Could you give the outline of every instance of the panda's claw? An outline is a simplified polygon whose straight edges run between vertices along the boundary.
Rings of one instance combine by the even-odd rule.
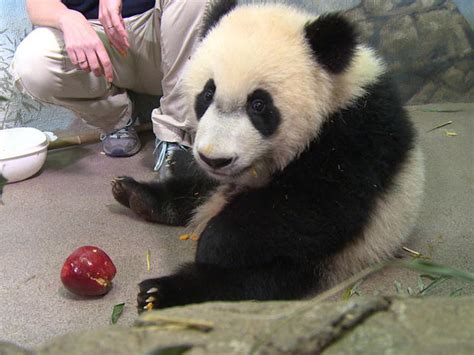
[[[153,309],[159,308],[159,286],[158,288],[159,279],[149,279],[144,281],[139,284],[140,291],[137,297],[137,308],[139,313]]]
[[[148,305],[148,303],[152,303],[157,300],[156,299],[156,298],[152,296],[148,297],[145,301]]]

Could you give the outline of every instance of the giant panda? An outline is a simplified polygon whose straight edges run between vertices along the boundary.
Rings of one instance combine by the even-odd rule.
[[[184,265],[171,275],[141,282],[137,309],[159,308],[217,300],[284,300],[308,297],[328,287],[368,265],[394,256],[413,229],[422,196],[424,176],[422,155],[418,146],[414,129],[386,72],[384,62],[368,47],[359,43],[354,26],[340,13],[325,14],[318,17],[286,5],[242,5],[226,0],[213,2],[205,17],[200,44],[190,61],[183,82],[183,92],[195,117],[194,166],[189,173],[162,182],[140,183],[129,177],[119,177],[113,181],[113,194],[118,201],[149,221],[177,225],[187,224],[190,232],[199,236],[194,262]]]

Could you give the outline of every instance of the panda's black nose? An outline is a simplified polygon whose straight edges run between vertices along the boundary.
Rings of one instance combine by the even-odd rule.
[[[199,152],[199,156],[201,160],[214,169],[219,169],[223,168],[232,164],[233,160],[232,158],[210,158]]]

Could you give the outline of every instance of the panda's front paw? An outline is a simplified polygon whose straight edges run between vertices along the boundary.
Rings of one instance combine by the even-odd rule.
[[[137,297],[137,308],[139,313],[149,310],[158,308],[160,291],[160,284],[159,279],[149,279],[140,283],[139,286],[140,290]]]
[[[137,297],[137,307],[139,313],[149,310],[171,307],[179,304],[179,290],[174,288],[170,277],[163,277],[161,278],[144,280],[139,285],[140,290]]]

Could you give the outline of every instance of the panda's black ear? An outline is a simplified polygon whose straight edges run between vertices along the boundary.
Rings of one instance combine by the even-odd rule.
[[[218,23],[220,19],[236,7],[238,2],[237,0],[213,0],[208,3],[203,19],[203,23],[200,36],[204,38],[213,27]]]
[[[331,13],[322,15],[312,22],[308,23],[305,27],[305,35],[316,57],[317,61],[321,64],[330,72],[336,74],[345,70],[349,65],[353,57],[357,43],[357,36],[355,28],[344,16],[339,13]]]

